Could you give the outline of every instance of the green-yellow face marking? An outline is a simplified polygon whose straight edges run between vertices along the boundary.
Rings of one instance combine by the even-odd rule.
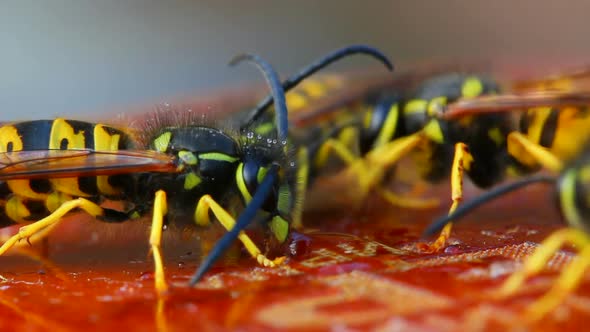
[[[462,97],[467,98],[472,98],[478,96],[483,92],[483,88],[484,88],[482,83],[481,80],[476,77],[467,77],[463,83],[461,90]]]
[[[404,113],[408,114],[415,113],[421,113],[425,112],[428,106],[428,101],[420,99],[415,99],[407,102],[404,108]]]
[[[424,132],[427,136],[429,138],[433,141],[439,144],[443,144],[444,142],[444,137],[440,124],[437,119],[432,119],[423,129]]]
[[[257,174],[257,182],[260,183],[262,182],[264,178],[267,173],[268,169],[264,167],[260,167]]]
[[[167,150],[172,137],[172,133],[170,132],[165,132],[153,140],[153,144],[156,151],[161,152],[166,152]]]
[[[198,164],[198,160],[194,153],[193,153],[189,151],[180,151],[178,154],[179,158],[186,164],[192,166],[194,166]]]
[[[270,223],[270,228],[273,233],[277,239],[281,243],[285,241],[288,235],[289,231],[289,224],[286,220],[279,216],[274,216]]]
[[[493,140],[496,144],[497,146],[501,146],[504,142],[504,137],[498,127],[493,127],[495,128],[490,128],[488,131],[488,137]]]
[[[199,176],[192,172],[190,173],[189,173],[185,176],[184,187],[185,190],[191,190],[199,185],[202,181],[202,180]]]
[[[240,158],[236,157],[233,157],[222,153],[214,152],[208,152],[210,153],[205,153],[199,154],[199,158],[202,159],[220,161],[224,161],[232,163],[237,161]]]

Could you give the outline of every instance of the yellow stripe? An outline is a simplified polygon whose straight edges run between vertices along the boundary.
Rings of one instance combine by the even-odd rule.
[[[576,205],[575,199],[576,195],[576,170],[568,170],[562,177],[559,186],[559,197],[562,211],[567,223],[572,226],[581,229],[583,228],[583,225],[581,217],[578,212]]]
[[[118,149],[121,136],[118,134],[110,135],[103,124],[97,124],[94,128],[94,146],[97,151],[117,151]],[[114,196],[119,195],[121,191],[117,189],[110,185],[108,176],[97,176],[96,181],[98,191],[106,195]]]
[[[18,180],[12,180],[6,181],[10,191],[19,196],[30,199],[35,200],[45,200],[48,194],[42,193],[38,193],[32,190],[30,186],[30,180],[24,179],[20,179]]]
[[[48,196],[45,201],[45,206],[49,212],[53,212],[59,208],[62,204],[68,201],[72,200],[72,197],[63,193],[55,191],[48,195]]]
[[[78,178],[57,178],[53,179],[49,179],[52,185],[54,190],[59,191],[72,196],[85,197],[90,197],[91,195],[80,190],[79,185]]]
[[[65,119],[59,118],[53,121],[49,141],[48,149],[60,149],[62,140],[67,140],[67,149],[81,149],[86,148],[84,135],[84,131],[79,131],[76,135],[75,128],[70,125]],[[58,179],[50,179],[54,190],[66,193],[66,194],[74,196],[86,197],[91,196],[79,190],[78,182],[78,178],[60,178]]]
[[[251,201],[252,197],[248,190],[243,177],[243,163],[240,163],[237,170],[236,175],[236,183],[240,192],[246,203],[248,203]]]
[[[96,124],[94,128],[94,134],[93,132],[94,140],[95,150],[100,151],[117,151],[119,146],[120,138],[120,134],[115,134],[113,135],[109,134],[104,125],[100,124]]]
[[[10,198],[6,203],[5,207],[5,212],[8,217],[12,220],[18,223],[24,222],[26,218],[30,217],[31,213],[30,212],[24,203],[21,197],[15,195]]]
[[[65,119],[59,118],[53,121],[50,136],[49,145],[48,149],[60,149],[62,140],[68,140],[67,149],[82,149],[86,148],[85,140],[84,135],[84,131],[79,131],[76,135],[74,126],[67,123]]]
[[[8,125],[0,127],[0,153],[7,152],[8,145],[12,143],[12,151],[20,151],[23,149],[23,145],[22,138],[19,134],[17,128],[11,125]]]

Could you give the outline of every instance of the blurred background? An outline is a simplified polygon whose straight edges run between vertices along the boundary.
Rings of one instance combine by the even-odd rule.
[[[585,58],[590,52],[590,44],[587,37],[590,1],[572,0],[560,3],[552,0],[504,1],[384,1],[325,0],[321,1],[287,1],[151,0],[52,0],[44,1],[22,0],[1,0],[0,5],[0,89],[1,121],[71,116],[117,108],[166,102],[178,96],[185,96],[252,81],[261,82],[261,76],[251,68],[227,68],[227,61],[238,52],[255,52],[267,59],[282,73],[289,73],[330,50],[352,43],[366,43],[380,48],[399,64],[424,60],[485,58],[526,59]],[[353,58],[335,69],[364,66],[372,62]]]

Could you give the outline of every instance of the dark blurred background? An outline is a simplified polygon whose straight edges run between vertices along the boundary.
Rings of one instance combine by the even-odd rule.
[[[590,2],[585,0],[556,1],[548,0],[506,1],[363,1],[341,0],[306,1],[276,1],[100,0],[52,0],[44,1],[22,0],[0,1],[0,74],[0,91],[1,121],[76,115],[81,113],[168,101],[175,96],[206,92],[212,89],[252,80],[261,81],[260,75],[248,68],[229,69],[225,64],[237,52],[255,52],[267,59],[282,73],[289,73],[329,50],[352,43],[366,43],[379,47],[399,63],[437,59],[504,58],[535,59],[570,57],[584,57],[590,53],[588,18]],[[348,61],[336,69],[367,65],[367,60]]]

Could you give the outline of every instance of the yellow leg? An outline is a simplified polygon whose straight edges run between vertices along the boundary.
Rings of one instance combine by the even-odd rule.
[[[452,203],[448,215],[454,212],[462,200],[463,196],[463,184],[464,170],[469,168],[473,158],[469,152],[467,146],[463,143],[457,143],[455,146],[454,158],[451,171],[451,195]],[[438,252],[445,248],[447,242],[450,236],[452,228],[452,222],[449,222],[443,229],[436,240],[432,244],[424,246],[421,249],[428,252]]]
[[[28,238],[39,233],[48,227],[52,227],[56,224],[60,222],[63,216],[74,209],[79,208],[83,210],[93,217],[97,217],[103,215],[104,210],[96,204],[83,198],[80,198],[63,203],[61,206],[48,216],[40,220],[29,225],[24,226],[19,229],[18,233],[8,239],[0,248],[0,255],[2,255],[8,250],[20,241]]]
[[[349,165],[359,158],[358,143],[360,140],[360,136],[358,128],[353,126],[341,128],[340,133],[335,137],[330,137],[323,142],[316,154],[314,162],[314,167],[321,168],[325,165],[329,157],[333,152],[347,165]]]
[[[589,242],[588,237],[584,232],[573,228],[566,228],[557,231],[552,234],[540,244],[539,248],[530,257],[526,259],[525,263],[522,269],[514,273],[504,282],[499,291],[499,297],[506,297],[512,295],[522,287],[526,278],[541,271],[553,254],[555,254],[564,244],[569,243],[581,248],[585,246]]]
[[[574,260],[563,270],[555,283],[547,293],[540,299],[532,304],[526,311],[526,316],[529,320],[534,321],[539,320],[558,306],[580,283],[584,273],[590,264],[590,239],[587,239],[587,242],[585,246]]]
[[[329,156],[334,152],[336,156],[340,158],[346,165],[352,165],[360,157],[352,151],[345,144],[335,139],[331,138],[326,140],[322,144],[318,151],[314,162],[316,167],[319,168],[323,167],[326,163]]]
[[[156,304],[155,315],[156,331],[161,332],[165,332],[169,331],[168,325],[165,313],[166,298],[160,297],[159,297]]]
[[[513,132],[508,135],[507,147],[508,145],[508,151],[512,156],[526,165],[531,165],[531,159],[541,164],[544,168],[557,173],[561,171],[563,167],[563,163],[546,148],[532,142],[524,135],[519,132]]]
[[[404,195],[399,195],[389,190],[381,188],[377,188],[377,193],[385,200],[391,204],[396,206],[408,208],[419,209],[425,209],[437,207],[440,203],[438,199],[434,198],[419,198],[407,197]]]
[[[154,274],[155,287],[158,293],[161,295],[167,291],[168,287],[166,283],[163,261],[161,250],[161,244],[163,225],[164,217],[167,213],[167,206],[166,193],[162,190],[158,190],[155,195],[152,220],[152,223],[150,235],[150,248],[153,256],[155,269]]]
[[[524,282],[528,277],[540,272],[553,255],[564,245],[568,243],[573,245],[581,249],[580,254],[576,257],[572,263],[565,268],[551,290],[527,309],[526,315],[529,320],[538,320],[548,313],[561,303],[568,294],[578,285],[583,274],[590,263],[590,238],[583,231],[573,228],[567,228],[555,232],[542,242],[539,247],[525,262],[523,267],[519,270],[511,275],[503,284],[499,290],[499,297],[504,298],[512,295],[524,286]]]
[[[210,223],[209,216],[209,210],[211,210],[225,229],[229,231],[235,226],[235,219],[209,195],[204,195],[199,201],[195,213],[195,218],[200,225],[207,225]],[[264,256],[261,251],[246,233],[242,231],[239,235],[238,238],[243,244],[250,255],[257,260],[258,263],[263,266],[272,267],[282,264],[286,257],[279,257],[273,260],[271,260]]]
[[[421,133],[417,133],[412,135],[400,138],[373,149],[362,159],[357,160],[351,167],[352,171],[358,174],[360,189],[360,194],[365,195],[372,189],[382,183],[388,169],[406,155],[422,141],[423,137]]]
[[[351,166],[354,176],[359,179],[361,190],[360,196],[363,197],[372,189],[376,189],[383,199],[393,205],[408,208],[427,208],[438,206],[438,200],[426,199],[415,199],[401,196],[390,191],[379,187],[387,170],[396,162],[405,155],[421,141],[418,133],[405,138],[401,138],[374,149],[375,152],[370,153],[367,155],[371,162],[364,162],[359,156],[355,154],[344,144],[338,140],[334,139],[326,140],[318,152],[318,156],[316,160],[316,166],[319,167],[323,166],[331,152],[334,152],[346,165]]]

